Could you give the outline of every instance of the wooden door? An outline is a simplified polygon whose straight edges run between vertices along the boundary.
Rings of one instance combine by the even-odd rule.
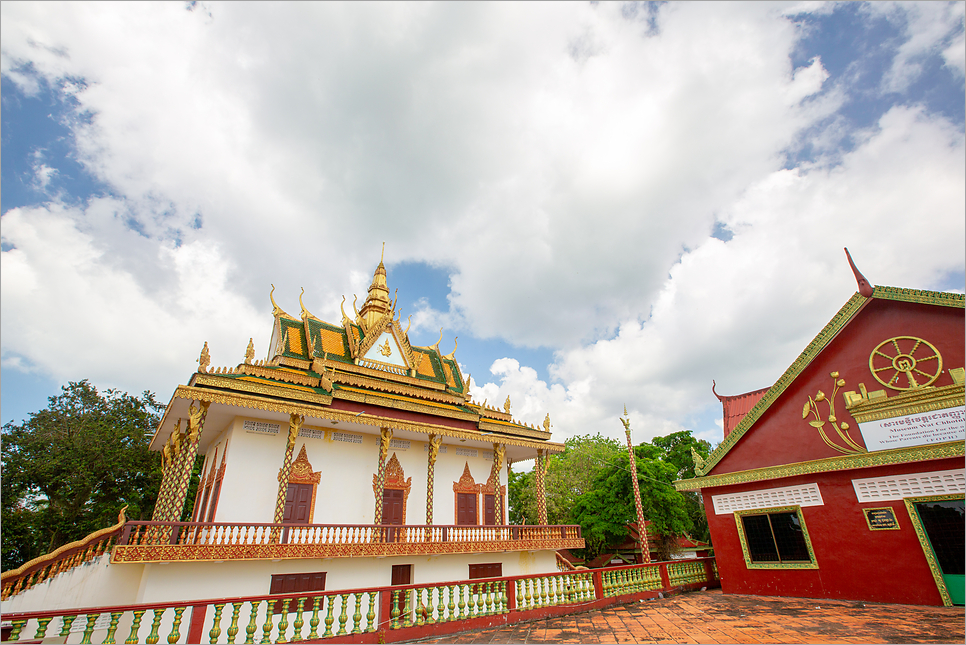
[[[287,490],[283,519],[283,523],[292,524],[308,524],[310,516],[310,507],[312,499],[313,486],[310,484],[289,484]]]
[[[478,523],[477,516],[477,495],[466,493],[457,493],[457,525],[475,525]]]
[[[495,495],[484,495],[484,525],[492,525],[496,524],[495,519]]]
[[[402,490],[384,489],[383,494],[383,524],[397,526],[403,525],[403,515],[404,493]],[[387,540],[391,542],[397,541],[398,530],[390,529],[387,533]]]

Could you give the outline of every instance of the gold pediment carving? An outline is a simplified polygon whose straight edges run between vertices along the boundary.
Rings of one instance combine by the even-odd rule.
[[[453,484],[453,490],[457,493],[461,493],[478,494],[480,490],[480,485],[476,483],[470,471],[467,460],[465,463],[464,470],[459,480]]]

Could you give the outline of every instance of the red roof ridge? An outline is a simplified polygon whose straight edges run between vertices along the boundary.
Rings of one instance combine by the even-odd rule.
[[[741,420],[758,402],[770,388],[768,387],[736,395],[719,395],[715,390],[715,383],[713,379],[712,391],[722,404],[723,408],[723,433],[725,438],[736,427]]]

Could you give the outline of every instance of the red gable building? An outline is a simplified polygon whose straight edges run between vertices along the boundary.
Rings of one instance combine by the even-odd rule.
[[[676,482],[679,490],[702,490],[724,592],[935,605],[963,604],[964,542],[964,295],[871,286],[856,272],[860,288],[770,389],[723,398],[725,438],[706,461],[695,455],[697,478]]]

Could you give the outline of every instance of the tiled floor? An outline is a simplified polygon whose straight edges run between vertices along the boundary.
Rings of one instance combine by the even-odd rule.
[[[461,633],[418,641],[425,643],[964,643],[964,609],[960,607],[930,607],[907,605],[888,605],[858,602],[722,594],[720,590],[710,590],[578,614]]]

